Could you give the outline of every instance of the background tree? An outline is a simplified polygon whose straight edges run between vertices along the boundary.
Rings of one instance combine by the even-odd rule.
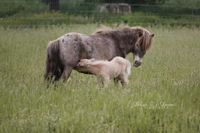
[[[165,2],[167,0],[85,0],[85,2],[90,2],[105,3],[122,3],[137,4],[160,4]]]
[[[59,0],[50,0],[49,7],[51,11],[58,11],[60,8],[59,4]]]

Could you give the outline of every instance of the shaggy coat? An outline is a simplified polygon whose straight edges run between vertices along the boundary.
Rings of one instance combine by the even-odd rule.
[[[141,60],[142,58],[150,47],[154,34],[143,28],[139,27],[123,27],[125,28],[115,29],[100,30],[90,35],[86,35],[78,33],[72,32],[74,33],[69,33],[62,36],[55,40],[49,42],[47,49],[46,68],[45,79],[50,80],[54,80],[52,81],[58,80],[61,78],[65,80],[69,77],[72,70],[74,69],[80,72],[82,72],[80,68],[76,66],[81,59],[88,59],[93,58],[99,60],[112,60],[114,57],[119,56],[125,58],[128,53],[132,53],[135,57],[134,64],[137,67],[141,65]]]
[[[79,63],[78,64],[78,68],[79,66],[82,70],[83,71],[88,72],[97,76],[101,78],[102,79],[102,83],[105,85],[112,79],[118,80],[121,81],[122,85],[128,84],[128,77],[131,73],[131,63],[127,60],[121,57],[115,57],[110,61],[101,60],[89,59],[81,59]]]

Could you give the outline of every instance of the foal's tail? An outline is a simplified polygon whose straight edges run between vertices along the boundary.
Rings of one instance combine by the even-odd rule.
[[[60,78],[63,71],[63,66],[61,62],[59,54],[60,54],[59,40],[55,40],[50,42],[49,43],[47,49],[46,64],[46,68],[45,79],[48,80],[58,80]]]
[[[126,73],[129,75],[131,75],[131,64],[128,60],[127,62]]]

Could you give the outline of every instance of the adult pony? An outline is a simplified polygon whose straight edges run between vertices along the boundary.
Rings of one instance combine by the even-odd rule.
[[[68,33],[56,39],[57,40],[50,41],[47,48],[46,67],[45,79],[55,81],[60,79],[67,80],[70,75],[73,69],[82,72],[77,65],[80,59],[88,59],[93,58],[97,60],[110,60],[115,57],[118,56],[125,58],[127,54],[132,53],[135,57],[134,64],[135,68],[141,65],[141,60],[145,54],[148,49],[150,48],[154,34],[144,28],[140,27],[125,27],[117,29],[100,30],[90,35],[87,35],[79,33],[71,32],[73,33]]]

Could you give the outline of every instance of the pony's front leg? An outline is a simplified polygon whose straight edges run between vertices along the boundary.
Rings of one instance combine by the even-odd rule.
[[[64,82],[67,81],[67,80],[69,77],[71,73],[73,68],[70,66],[65,66],[62,74],[61,78]]]

